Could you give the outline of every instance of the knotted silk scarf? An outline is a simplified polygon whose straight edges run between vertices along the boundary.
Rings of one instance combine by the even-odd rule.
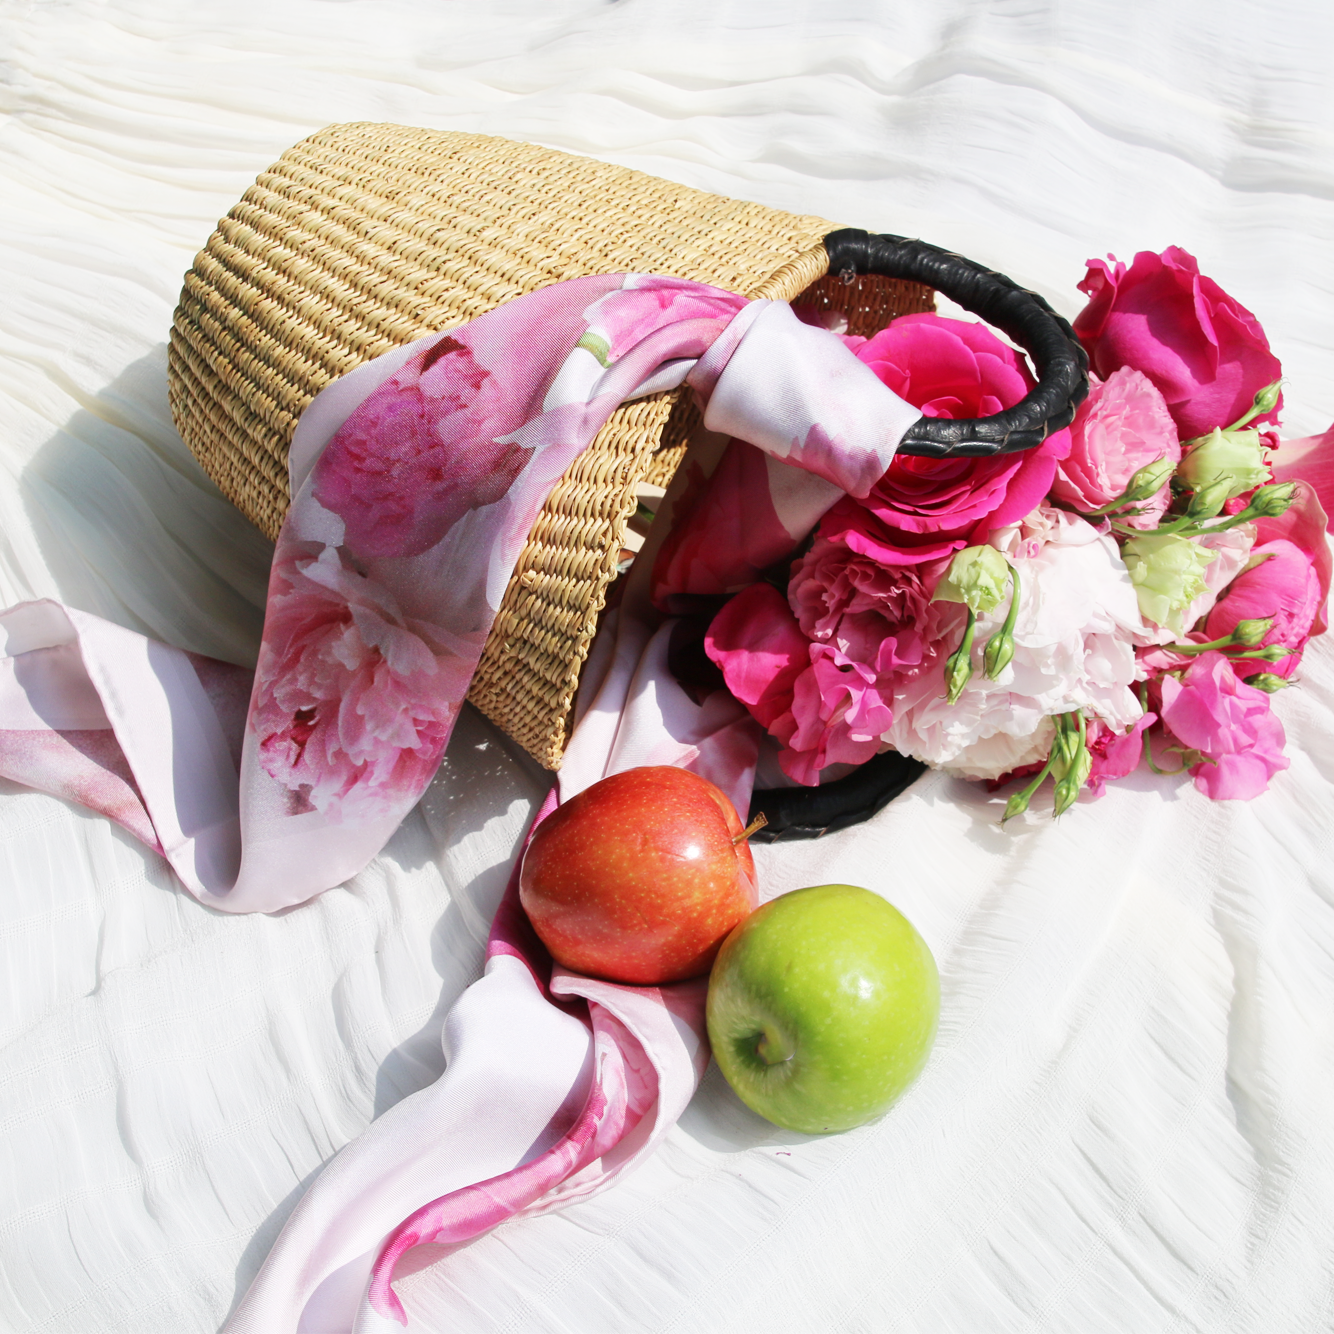
[[[164,856],[190,893],[223,912],[277,911],[345,881],[373,859],[434,776],[527,533],[551,489],[622,401],[686,384],[698,395],[707,431],[754,445],[735,467],[737,501],[714,532],[695,524],[663,557],[688,583],[692,560],[735,573],[737,586],[786,553],[843,493],[865,496],[920,413],[895,395],[831,333],[801,322],[787,306],[670,278],[611,274],[556,284],[370,362],[324,390],[303,414],[288,457],[293,501],[275,551],[256,673],[176,650],[52,601],[23,604],[0,615],[0,774],[103,812]],[[458,1000],[443,1025],[448,1068],[437,1083],[392,1108],[329,1164],[303,1198],[226,1330],[238,1334],[392,1330],[407,1318],[391,1283],[416,1245],[459,1245],[512,1216],[556,1207],[599,1190],[646,1153],[680,1115],[707,1063],[702,980],[660,988],[622,987],[556,970],[522,916],[513,882],[493,926],[484,976]],[[746,810],[758,743],[757,724],[720,692],[698,704],[674,682],[666,664],[671,630],[648,601],[647,564],[600,635],[581,683],[581,716],[547,809],[610,772],[646,763],[682,763],[711,778]]]

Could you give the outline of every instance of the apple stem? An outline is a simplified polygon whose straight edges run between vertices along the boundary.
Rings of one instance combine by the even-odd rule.
[[[764,813],[760,811],[741,832],[732,838],[732,846],[738,846],[747,840],[760,829],[767,825],[768,821]]]

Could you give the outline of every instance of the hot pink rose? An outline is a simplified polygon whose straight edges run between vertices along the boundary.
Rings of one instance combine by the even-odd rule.
[[[1055,498],[1080,511],[1089,512],[1110,504],[1125,492],[1135,472],[1164,457],[1175,465],[1182,458],[1176,428],[1161,394],[1144,374],[1127,367],[1114,371],[1104,383],[1095,380],[1070,429],[1072,445],[1069,455],[1058,463],[1052,493]],[[1154,528],[1171,499],[1167,477],[1155,495],[1135,505],[1145,513],[1126,517],[1125,522],[1134,527]]]
[[[902,455],[896,458],[864,503],[907,548],[956,537],[981,540],[987,532],[1021,519],[1048,494],[1058,462],[1070,449],[1069,431],[1060,431],[1034,449],[986,458],[934,459]],[[1019,402],[1034,385],[1022,357],[982,325],[923,314],[901,317],[861,346],[856,353],[890,389],[928,415],[959,419],[992,415]]]
[[[1206,758],[1190,770],[1198,789],[1213,799],[1250,799],[1265,791],[1272,776],[1290,766],[1283,752],[1286,739],[1282,725],[1270,710],[1270,696],[1240,680],[1223,654],[1212,651],[1201,655],[1186,671],[1180,683],[1171,675],[1161,678],[1161,719],[1168,730],[1186,747],[1199,751]]]
[[[1120,261],[1089,260],[1087,274],[1078,287],[1091,298],[1073,326],[1089,354],[1093,372],[1105,379],[1125,365],[1147,374],[1163,395],[1184,441],[1228,425],[1248,410],[1257,391],[1281,377],[1281,369],[1256,318],[1199,270],[1195,258],[1175,246],[1158,255],[1139,251],[1129,269]],[[1277,409],[1261,421],[1277,421]]]
[[[257,668],[252,719],[259,739],[260,761],[266,773],[333,820],[390,816],[421,793],[435,771],[471,678],[470,660],[456,652],[449,631],[406,615],[387,591],[346,565],[333,548],[303,542],[280,552],[272,573],[264,639]]]
[[[1299,664],[1301,653],[1312,632],[1313,625],[1326,595],[1311,557],[1290,541],[1280,539],[1253,547],[1251,554],[1253,564],[1234,579],[1209,615],[1204,629],[1207,641],[1228,636],[1241,620],[1273,618],[1273,625],[1262,641],[1262,646],[1278,644],[1291,648],[1293,654],[1273,664],[1253,660],[1236,662],[1237,672],[1245,677],[1264,670],[1288,677]]]
[[[385,386],[352,414],[325,451],[314,473],[315,499],[345,520],[347,545],[361,557],[413,556],[432,548],[465,513],[501,499],[511,487],[533,451],[496,440],[523,424],[513,408],[505,409],[489,373],[476,362],[469,347],[447,335],[407,365]]]

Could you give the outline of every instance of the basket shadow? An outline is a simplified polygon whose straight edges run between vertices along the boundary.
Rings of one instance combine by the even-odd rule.
[[[167,390],[167,348],[164,342],[131,364],[94,395],[69,388],[82,406],[35,452],[19,476],[18,492],[49,582],[60,600],[172,645],[243,665],[253,665],[259,642],[273,545],[240,514],[207,476],[173,426]]]

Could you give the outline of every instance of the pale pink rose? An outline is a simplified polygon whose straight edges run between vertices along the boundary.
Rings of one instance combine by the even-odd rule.
[[[1072,445],[1069,455],[1058,462],[1051,493],[1054,498],[1084,513],[1100,509],[1123,495],[1136,471],[1163,458],[1178,464],[1181,454],[1176,428],[1161,394],[1141,372],[1123,367],[1113,372],[1104,383],[1095,380],[1070,429]],[[1145,512],[1125,515],[1124,523],[1145,529],[1154,528],[1172,499],[1167,477],[1153,497],[1132,506]]]
[[[1190,665],[1180,683],[1171,675],[1161,678],[1161,721],[1182,745],[1197,751],[1206,758],[1190,770],[1198,789],[1213,799],[1250,799],[1265,791],[1272,776],[1290,766],[1283,752],[1286,739],[1282,725],[1271,712],[1269,695],[1239,680],[1223,653],[1207,652]]]
[[[478,364],[468,346],[447,334],[411,361],[349,416],[323,453],[314,473],[314,494],[320,504],[344,520],[347,546],[361,558],[419,555],[434,546],[465,513],[500,500],[511,489],[533,450],[497,440],[523,424],[513,405],[505,403],[490,374]]]
[[[1074,322],[1074,329],[1090,355],[1091,370],[1105,379],[1122,366],[1131,366],[1147,375],[1161,392],[1184,441],[1236,421],[1251,405],[1256,392],[1281,377],[1281,368],[1256,317],[1200,272],[1195,258],[1176,246],[1161,253],[1139,252],[1129,269],[1118,261],[1091,260],[1080,288],[1091,299]],[[1259,421],[1277,422],[1277,408]]]
[[[405,614],[388,591],[356,571],[333,549],[302,542],[280,552],[272,574],[264,638],[257,667],[252,722],[258,738],[260,762],[268,774],[333,821],[380,818],[406,809],[432,778],[467,689],[475,659],[472,648],[442,628]]]

